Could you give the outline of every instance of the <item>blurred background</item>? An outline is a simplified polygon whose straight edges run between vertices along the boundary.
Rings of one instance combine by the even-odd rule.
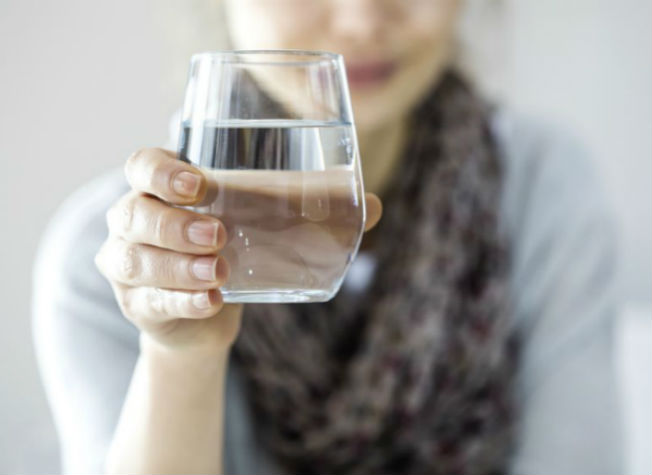
[[[0,324],[0,473],[52,473],[58,470],[57,440],[39,379],[31,342],[30,313],[31,268],[37,244],[49,217],[67,194],[92,177],[118,166],[138,147],[163,145],[167,141],[169,116],[180,106],[190,53],[218,47],[223,33],[210,28],[217,10],[205,0],[158,0],[91,2],[83,0],[1,0],[0,5],[0,153],[4,172],[0,175],[0,250],[2,257],[0,296],[4,309]],[[618,358],[625,411],[628,474],[652,474],[652,320],[651,316],[652,264],[652,2],[648,0],[502,0],[470,0],[462,30],[476,78],[489,95],[500,101],[568,128],[588,146],[604,181],[604,187],[618,215],[621,250],[621,284],[627,302],[619,315]]]

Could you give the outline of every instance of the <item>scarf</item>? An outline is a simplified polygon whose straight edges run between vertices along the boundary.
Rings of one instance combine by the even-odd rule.
[[[373,253],[378,263],[370,285],[361,295],[342,290],[330,302],[309,304],[245,305],[241,334],[234,347],[234,362],[244,375],[260,441],[289,474],[491,474],[504,472],[510,453],[515,405],[510,391],[518,353],[516,340],[509,330],[506,285],[508,257],[497,223],[501,178],[500,164],[490,130],[488,109],[458,74],[448,71],[411,115],[412,128],[397,175],[392,178],[384,199],[384,214],[378,226],[364,239],[374,239]]]

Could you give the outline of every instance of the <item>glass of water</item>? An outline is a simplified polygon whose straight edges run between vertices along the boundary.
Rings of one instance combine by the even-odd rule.
[[[329,300],[336,294],[360,244],[365,220],[364,194],[357,144],[343,59],[340,55],[324,52],[284,50],[266,51],[229,51],[201,53],[192,57],[183,111],[178,157],[200,168],[207,178],[208,188],[205,200],[195,210],[218,217],[226,227],[229,238],[222,254],[230,264],[231,275],[221,290],[225,302],[317,302]]]

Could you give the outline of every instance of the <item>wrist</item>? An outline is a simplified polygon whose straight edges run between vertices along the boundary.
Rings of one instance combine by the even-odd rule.
[[[191,346],[170,346],[160,343],[145,332],[141,332],[139,340],[141,357],[157,364],[162,364],[176,366],[182,368],[197,367],[197,366],[209,368],[223,367],[227,362],[230,351],[230,347],[222,347],[205,345]]]

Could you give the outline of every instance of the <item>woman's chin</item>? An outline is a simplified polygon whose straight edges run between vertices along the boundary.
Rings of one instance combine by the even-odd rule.
[[[397,119],[400,114],[401,106],[396,100],[391,100],[391,95],[381,88],[375,90],[367,89],[358,91],[351,88],[351,99],[356,127],[358,133],[363,133],[376,130]]]

